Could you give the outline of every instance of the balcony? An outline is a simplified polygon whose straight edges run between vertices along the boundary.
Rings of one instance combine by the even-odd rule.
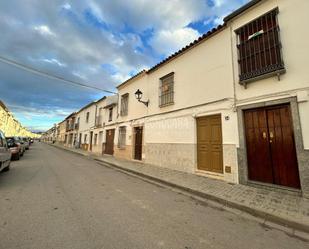
[[[69,124],[66,126],[66,130],[67,132],[70,131],[74,130],[74,124]]]
[[[102,116],[96,116],[95,121],[95,127],[100,128],[98,127],[102,127],[102,120],[103,122]]]

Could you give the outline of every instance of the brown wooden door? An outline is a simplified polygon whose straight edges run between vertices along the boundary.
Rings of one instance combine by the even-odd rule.
[[[222,137],[221,115],[213,115],[209,116],[197,118],[197,168],[200,170],[204,170],[219,173],[223,173],[223,160]]]
[[[299,174],[296,153],[290,107],[289,105],[284,105],[272,107],[245,111],[244,116],[245,120],[246,138],[247,149],[248,167],[249,179],[251,180],[275,184],[295,188],[300,188]]]
[[[246,128],[245,136],[246,134],[247,145],[248,169],[249,179],[256,181],[264,182],[269,183],[273,183],[273,172],[270,153],[269,148],[269,141],[267,119],[265,110],[262,109],[260,110],[245,111],[244,119]]]
[[[93,132],[90,132],[90,143],[89,147],[90,145],[89,150],[92,151],[93,141]]]
[[[114,151],[114,141],[115,129],[111,129],[106,131],[106,138],[105,151],[104,153],[106,154],[113,155]]]
[[[135,144],[134,155],[134,159],[138,160],[142,160],[142,145],[143,131],[143,127],[136,127],[135,129],[134,127],[135,137]]]

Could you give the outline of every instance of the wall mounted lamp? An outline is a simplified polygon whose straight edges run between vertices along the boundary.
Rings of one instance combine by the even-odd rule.
[[[135,96],[138,101],[142,103],[148,107],[149,103],[149,100],[145,101],[140,100],[142,99],[142,96],[143,94],[140,90],[139,88],[135,93]]]

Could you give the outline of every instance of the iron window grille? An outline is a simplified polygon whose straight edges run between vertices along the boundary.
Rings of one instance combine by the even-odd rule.
[[[120,115],[123,116],[129,115],[128,114],[128,101],[129,95],[128,93],[121,96],[121,106]]]
[[[113,108],[109,108],[109,117],[108,121],[112,121],[113,115]]]
[[[161,78],[160,78],[159,97],[159,106],[162,107],[169,105],[174,104],[174,74],[173,72],[169,74]]]
[[[277,17],[279,12],[279,8],[276,8],[245,25],[235,31],[237,35],[238,60],[239,70],[239,79],[241,84],[243,84],[264,77],[284,73],[285,69],[281,51],[282,47],[280,39],[280,31]]]
[[[126,128],[125,126],[121,126],[120,128],[119,126],[119,131],[118,144],[118,148],[123,149],[125,148],[126,142]]]

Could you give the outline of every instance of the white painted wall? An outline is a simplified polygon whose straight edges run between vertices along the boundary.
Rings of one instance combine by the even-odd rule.
[[[118,87],[119,97],[119,114],[118,121],[120,122],[129,121],[140,118],[146,116],[148,112],[148,108],[143,104],[137,101],[136,97],[135,96],[135,92],[139,89],[143,92],[143,96],[142,100],[147,101],[149,96],[148,89],[148,75],[145,73],[141,74],[141,75],[127,83],[122,87]],[[128,107],[128,115],[124,116],[120,116],[121,104],[121,96],[128,93],[129,94]]]
[[[78,112],[76,116],[76,123],[78,118],[79,118],[79,128],[78,133],[77,140],[79,140],[79,135],[81,132],[82,136],[82,142],[83,144],[85,140],[84,139],[85,134],[87,134],[86,144],[87,143],[89,143],[90,139],[90,132],[91,128],[93,128],[95,124],[95,120],[96,106],[94,102],[93,104],[86,108]],[[89,120],[90,121],[86,122],[86,116],[88,111],[89,113]]]
[[[232,56],[230,48],[230,44],[229,29],[224,29],[197,46],[171,61],[153,72],[147,74],[145,73],[133,79],[119,88],[119,104],[121,95],[129,93],[129,102],[128,115],[123,117],[119,116],[118,122],[133,122],[138,119],[147,116],[145,123],[145,143],[190,143],[192,144],[196,142],[195,126],[195,119],[194,115],[205,115],[222,113],[222,117],[226,116],[226,112],[230,112],[233,104],[232,100],[234,95],[233,84]],[[174,71],[174,104],[166,107],[159,107],[159,94],[160,78]],[[224,139],[227,143],[234,144],[239,143],[234,134],[237,134],[237,120],[235,117],[228,122],[231,124],[224,128]],[[148,109],[144,104],[138,102],[135,98],[134,93],[139,88],[143,93],[143,100],[149,100],[149,105]],[[226,100],[218,103],[210,104],[203,108],[196,107],[192,109],[192,106],[204,105],[221,100]],[[176,114],[171,113],[184,108],[191,108]],[[172,112],[166,116],[152,116],[159,114],[167,113]]]
[[[156,70],[148,75],[149,95],[150,102],[149,109],[149,115],[202,104],[226,98],[233,98],[232,72],[229,29],[224,29],[195,47]],[[174,99],[175,105],[159,108],[159,94],[160,78],[174,71],[174,90],[175,92]]]

